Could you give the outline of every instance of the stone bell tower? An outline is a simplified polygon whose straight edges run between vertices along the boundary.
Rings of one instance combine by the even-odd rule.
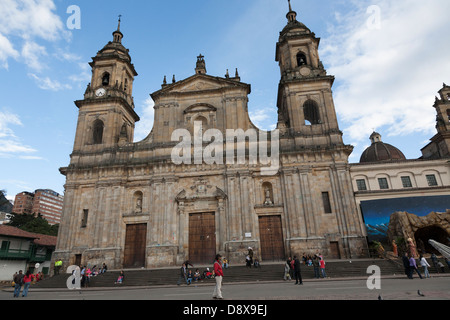
[[[74,102],[79,109],[79,115],[74,148],[74,156],[79,152],[95,152],[132,142],[134,133],[135,122],[139,121],[139,116],[135,113],[132,94],[134,78],[137,74],[128,51],[122,44],[123,35],[120,29],[120,17],[117,30],[113,32],[113,40],[97,53],[90,65],[92,69],[92,79],[85,92],[84,99]]]
[[[288,23],[280,33],[279,40],[276,46],[276,60],[279,64],[281,75],[281,79],[279,84],[278,105],[279,115],[278,124],[281,134],[286,133],[295,138],[296,145],[328,147],[338,145],[343,146],[342,133],[339,129],[331,90],[334,80],[333,76],[328,75],[319,57],[318,51],[320,40],[306,25],[297,20],[297,13],[293,11],[289,0],[289,11],[286,16]]]
[[[367,245],[363,223],[354,200],[350,177],[348,159],[353,150],[352,146],[344,144],[341,132],[339,128],[331,90],[334,80],[333,76],[328,75],[319,57],[319,39],[304,23],[297,21],[297,13],[293,10],[289,0],[289,11],[286,16],[287,24],[280,33],[279,40],[276,46],[276,60],[279,64],[281,76],[278,94],[278,128],[280,132],[280,180],[286,191],[284,200],[286,221],[286,236],[290,252],[326,252],[327,257],[340,258],[358,256]]]
[[[431,138],[431,142],[427,146],[422,149],[423,159],[429,159],[450,158],[450,87],[444,83],[442,89],[438,91],[440,97],[436,97],[435,100],[434,107],[436,111],[436,124],[437,134]]]

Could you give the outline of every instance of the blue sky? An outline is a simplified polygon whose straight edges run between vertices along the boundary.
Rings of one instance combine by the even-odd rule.
[[[22,191],[33,191],[39,188],[49,188],[63,194],[65,179],[57,169],[69,165],[78,113],[73,101],[81,99],[90,78],[89,61],[111,38],[116,27],[118,14],[122,15],[123,44],[128,48],[139,76],[135,80],[133,94],[137,112],[142,120],[136,126],[135,141],[142,140],[152,129],[153,107],[149,94],[160,89],[165,74],[170,82],[173,74],[178,81],[193,75],[197,54],[204,54],[209,75],[224,76],[228,68],[232,75],[237,67],[242,81],[252,85],[249,104],[250,117],[261,129],[272,129],[276,122],[276,99],[280,73],[275,57],[275,46],[280,32],[286,24],[287,0],[251,0],[133,1],[0,0],[0,189],[6,189],[9,198]],[[411,159],[420,157],[420,150],[435,133],[434,98],[443,82],[450,83],[450,44],[445,30],[450,30],[450,2],[446,0],[415,0],[333,1],[291,0],[292,7],[298,14],[297,19],[305,24],[321,39],[320,56],[328,72],[336,77],[333,91],[340,128],[344,133],[344,142],[356,146],[350,162],[358,162],[361,154],[369,144],[369,135],[375,130],[381,133],[384,141],[398,147]],[[80,8],[80,29],[69,28],[74,12],[67,10],[72,4]]]

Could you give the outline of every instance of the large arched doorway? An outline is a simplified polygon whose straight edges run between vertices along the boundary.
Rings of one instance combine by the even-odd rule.
[[[421,251],[425,250],[426,251],[421,253],[434,253],[439,254],[439,252],[427,242],[431,239],[446,245],[448,245],[449,239],[448,241],[449,236],[448,232],[443,229],[440,226],[434,225],[433,226],[429,226],[418,229],[414,234],[418,250]]]

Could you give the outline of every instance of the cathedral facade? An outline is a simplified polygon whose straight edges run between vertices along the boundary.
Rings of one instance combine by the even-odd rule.
[[[75,141],[70,164],[59,171],[66,176],[64,207],[54,259],[62,258],[66,265],[79,264],[100,265],[105,262],[110,269],[175,266],[188,259],[194,264],[210,264],[218,252],[232,263],[243,263],[249,246],[261,261],[280,261],[291,255],[319,252],[330,259],[367,257],[367,244],[365,227],[354,198],[348,158],[354,147],[344,144],[338,124],[331,90],[334,80],[325,70],[318,53],[320,39],[297,19],[295,12],[289,7],[287,26],[281,31],[276,48],[276,60],[279,64],[281,77],[279,85],[277,130],[270,132],[260,131],[251,121],[248,114],[248,98],[252,86],[242,82],[237,72],[232,76],[219,77],[208,75],[204,56],[198,56],[193,76],[180,81],[164,82],[161,89],[151,94],[155,104],[154,126],[146,139],[133,143],[135,123],[140,120],[135,111],[132,97],[133,83],[137,74],[128,51],[122,44],[123,35],[119,27],[113,34],[113,39],[92,60],[92,80],[87,88],[83,99],[75,102],[79,112]],[[216,161],[197,160],[197,147],[213,156]],[[191,134],[192,140],[185,140],[175,133],[180,131]],[[252,131],[258,139],[258,148],[253,148]],[[240,145],[238,134],[243,132],[247,135]],[[218,132],[222,134],[230,144],[217,139]],[[239,158],[239,150],[245,150],[245,158]],[[256,149],[256,162],[249,158]],[[174,161],[174,154],[176,159],[182,158],[193,161]],[[266,145],[259,143],[267,137]]]

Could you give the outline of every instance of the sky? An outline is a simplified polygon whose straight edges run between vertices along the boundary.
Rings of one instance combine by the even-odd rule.
[[[136,124],[134,141],[140,141],[150,133],[153,125],[153,103],[149,94],[160,89],[165,75],[169,82],[174,74],[177,81],[193,76],[197,55],[205,55],[207,74],[223,77],[228,69],[232,75],[237,67],[242,81],[252,86],[248,107],[251,120],[261,129],[272,130],[278,121],[276,101],[280,72],[275,57],[275,48],[280,32],[287,24],[288,0],[174,0],[170,1],[140,0],[125,1],[109,0],[0,0],[0,189],[6,190],[10,200],[19,192],[46,188],[64,194],[65,177],[58,170],[68,165],[73,147],[78,111],[73,102],[81,99],[91,78],[90,61],[111,40],[120,14],[124,46],[128,48],[139,77],[135,79],[133,93],[136,111],[142,120]],[[357,164],[363,151],[370,145],[369,136],[374,131],[380,132],[383,141],[399,148],[409,160],[421,157],[421,150],[436,133],[434,101],[444,82],[450,84],[450,42],[448,38],[450,0],[375,0],[369,1],[313,0],[291,0],[292,7],[297,13],[297,19],[307,26],[321,39],[319,54],[328,74],[336,76],[332,94],[344,142],[355,147],[349,161]]]

